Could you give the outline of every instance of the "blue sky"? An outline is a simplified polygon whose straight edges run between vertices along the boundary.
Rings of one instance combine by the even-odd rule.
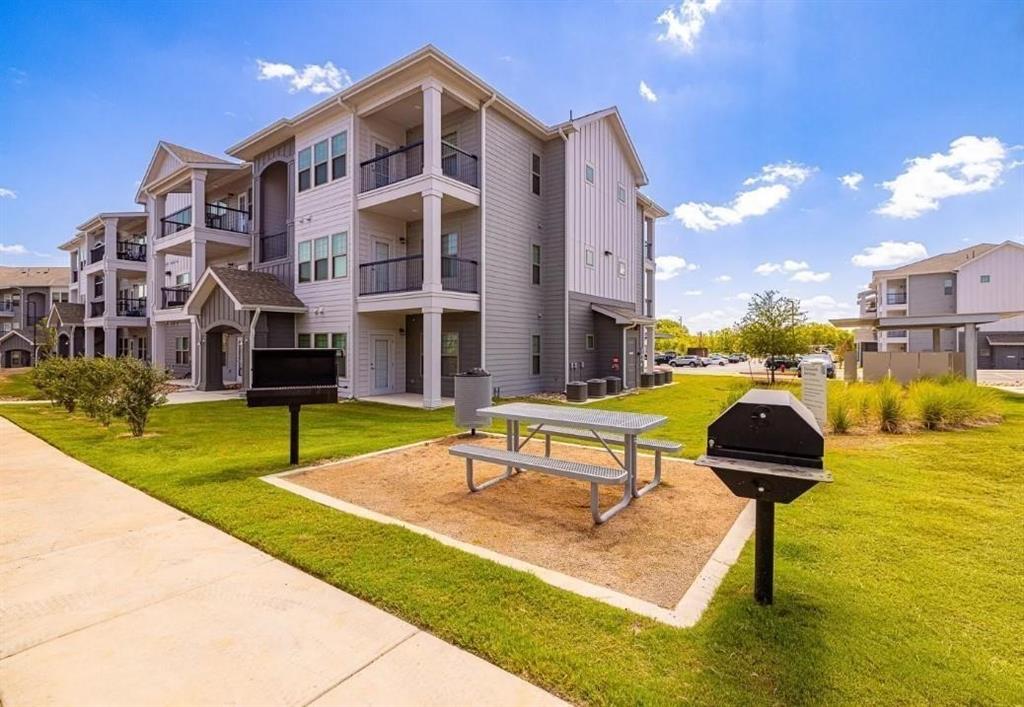
[[[135,191],[158,138],[215,153],[280,116],[294,114],[323,97],[308,89],[361,77],[430,41],[540,118],[551,123],[613,104],[620,108],[650,176],[649,195],[675,214],[659,223],[658,313],[680,317],[694,330],[727,325],[745,310],[744,295],[772,287],[801,298],[813,319],[849,313],[871,267],[959,248],[969,242],[1022,239],[1024,230],[1024,74],[1024,5],[1017,3],[745,2],[686,0],[677,2],[451,4],[229,3],[2,3],[0,13],[5,38],[0,48],[0,261],[4,264],[67,264],[55,247],[73,234],[74,226],[100,210],[132,209]],[[319,81],[296,91],[289,76],[260,80],[260,61],[287,65]]]

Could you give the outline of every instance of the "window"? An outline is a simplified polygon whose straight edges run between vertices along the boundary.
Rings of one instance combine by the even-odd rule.
[[[626,203],[626,190],[620,182],[617,186],[617,200],[621,203]]]
[[[297,160],[298,172],[298,191],[301,192],[310,189],[311,183],[312,148],[306,148],[299,151]]]
[[[341,233],[332,235],[331,240],[332,266],[332,278],[348,277],[348,246],[347,231]]]
[[[186,286],[190,284],[190,272],[183,272],[185,273],[180,273],[175,276],[175,286],[181,287],[182,286]]]
[[[595,181],[595,169],[591,164],[587,163],[585,166],[585,179],[587,183],[593,185]]]
[[[540,375],[541,371],[541,339],[540,335],[531,335],[531,375]]]
[[[127,337],[118,337],[117,342],[117,351],[116,353],[117,357],[127,357],[131,355],[131,339]]]
[[[52,295],[52,302],[69,302],[69,293],[66,291],[55,291]]]
[[[953,295],[953,279],[944,279],[944,295]]]
[[[459,336],[457,332],[443,332],[441,340],[441,376],[453,376],[457,374],[459,369]]]
[[[319,186],[328,182],[328,141],[324,140],[315,144],[313,148],[313,186]]]
[[[441,236],[442,273],[442,277],[446,278],[457,277],[458,264],[450,258],[456,258],[458,254],[458,233],[448,233]]]
[[[331,347],[337,351],[337,369],[339,378],[347,378],[347,333],[331,333]]]
[[[985,284],[991,283],[990,282],[990,275],[981,275],[980,278],[980,283]]]
[[[532,193],[539,196],[541,193],[541,160],[540,156],[534,153],[531,160],[531,185]]]
[[[298,348],[311,348],[311,335],[307,333],[299,333],[297,339],[297,344]]]
[[[347,132],[343,132],[335,135],[331,139],[331,177],[332,181],[346,176],[347,172]]]
[[[188,336],[175,337],[175,364],[184,366],[191,364],[191,360],[190,337]]]
[[[304,241],[299,243],[297,248],[298,256],[298,283],[310,282],[312,278],[312,245],[311,241]]]
[[[541,281],[541,247],[535,244],[531,246],[532,252],[532,271],[531,280],[533,285],[540,285]]]
[[[141,360],[149,360],[148,349],[148,340],[146,336],[141,336],[136,339],[137,345],[137,357]]]
[[[313,336],[314,348],[320,349],[324,349],[328,348],[328,333],[315,333]]]
[[[329,250],[330,242],[327,237],[314,239],[314,251],[313,274],[315,282],[329,279]]]
[[[625,260],[618,260],[618,277],[625,277],[627,272]]]
[[[587,351],[591,351],[595,349],[595,334],[586,334],[585,341],[585,348]]]
[[[585,266],[593,268],[595,265],[595,251],[591,248],[586,248],[584,258],[585,262]]]

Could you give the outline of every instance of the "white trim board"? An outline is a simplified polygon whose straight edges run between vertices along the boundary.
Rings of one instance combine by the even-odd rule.
[[[398,519],[305,487],[290,481],[287,477],[329,465],[343,464],[428,444],[446,438],[438,438],[353,457],[340,462],[336,461],[294,469],[261,477],[265,482],[331,508],[359,517],[384,524],[400,526],[415,533],[429,537],[441,543],[516,570],[526,572],[552,586],[632,612],[674,627],[689,628],[699,621],[729,569],[737,560],[744,546],[754,530],[755,506],[752,500],[745,506],[690,586],[672,610],[641,599],[500,553],[456,539],[447,535]]]

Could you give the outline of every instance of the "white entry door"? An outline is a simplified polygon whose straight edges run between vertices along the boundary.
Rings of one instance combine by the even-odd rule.
[[[371,358],[372,394],[376,395],[394,393],[394,377],[393,373],[394,357],[394,343],[392,337],[384,336],[376,336],[371,339],[372,350]]]

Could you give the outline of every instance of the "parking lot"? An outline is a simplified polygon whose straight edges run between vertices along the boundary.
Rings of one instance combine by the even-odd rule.
[[[752,359],[745,362],[720,365],[715,364],[704,367],[692,367],[686,366],[674,367],[667,365],[661,365],[657,368],[664,370],[673,370],[676,374],[697,375],[741,375],[748,376],[752,373],[756,375],[765,375],[765,369],[762,361]]]

